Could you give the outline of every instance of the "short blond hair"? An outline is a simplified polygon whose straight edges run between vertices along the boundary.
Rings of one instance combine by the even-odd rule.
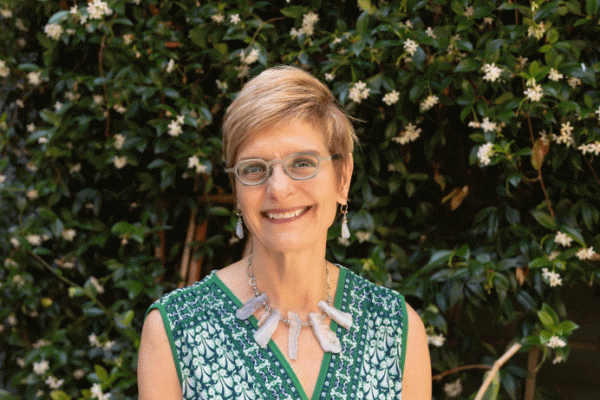
[[[223,125],[223,158],[228,168],[232,167],[242,146],[252,135],[281,123],[298,119],[311,123],[322,131],[324,142],[331,154],[339,154],[344,162],[354,149],[354,143],[357,139],[353,126],[349,118],[341,108],[328,87],[308,72],[294,66],[279,66],[267,69],[246,83],[226,112]],[[336,169],[339,177],[341,173],[341,167]]]

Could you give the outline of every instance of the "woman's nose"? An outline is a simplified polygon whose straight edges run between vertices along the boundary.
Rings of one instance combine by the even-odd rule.
[[[281,164],[277,164],[272,166],[267,180],[267,191],[270,196],[275,199],[278,200],[284,199],[290,192],[292,188],[292,178],[286,174]]]

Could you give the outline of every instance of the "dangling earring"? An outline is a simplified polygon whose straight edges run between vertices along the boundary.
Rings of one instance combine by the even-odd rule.
[[[349,231],[347,216],[346,217],[348,207],[347,204],[343,204],[342,206],[341,204],[340,211],[341,211],[343,215],[341,223],[341,234],[342,238],[347,239],[349,239],[351,235],[350,234],[350,229]]]
[[[240,239],[243,239],[244,237],[243,224],[242,213],[240,209],[237,209],[236,216],[237,214],[238,219],[235,232],[237,237]]]

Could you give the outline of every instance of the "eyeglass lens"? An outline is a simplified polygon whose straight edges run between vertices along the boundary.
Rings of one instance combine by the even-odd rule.
[[[283,169],[292,178],[298,180],[309,179],[315,176],[319,168],[319,157],[313,154],[292,154],[283,161]],[[238,177],[243,183],[250,184],[259,184],[265,181],[271,173],[272,164],[277,163],[278,159],[268,163],[262,160],[248,160],[244,162],[240,162],[237,168]]]

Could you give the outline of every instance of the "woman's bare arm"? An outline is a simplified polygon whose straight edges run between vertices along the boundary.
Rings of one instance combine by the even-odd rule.
[[[423,323],[421,319],[414,309],[407,304],[408,320],[408,332],[406,356],[405,361],[403,381],[402,400],[431,400],[432,396],[432,381],[431,364],[426,332]]]
[[[159,311],[155,309],[148,314],[144,322],[141,339],[138,363],[138,378],[139,400],[182,400],[182,393],[180,383],[178,378],[171,348],[163,323],[162,317]]]

